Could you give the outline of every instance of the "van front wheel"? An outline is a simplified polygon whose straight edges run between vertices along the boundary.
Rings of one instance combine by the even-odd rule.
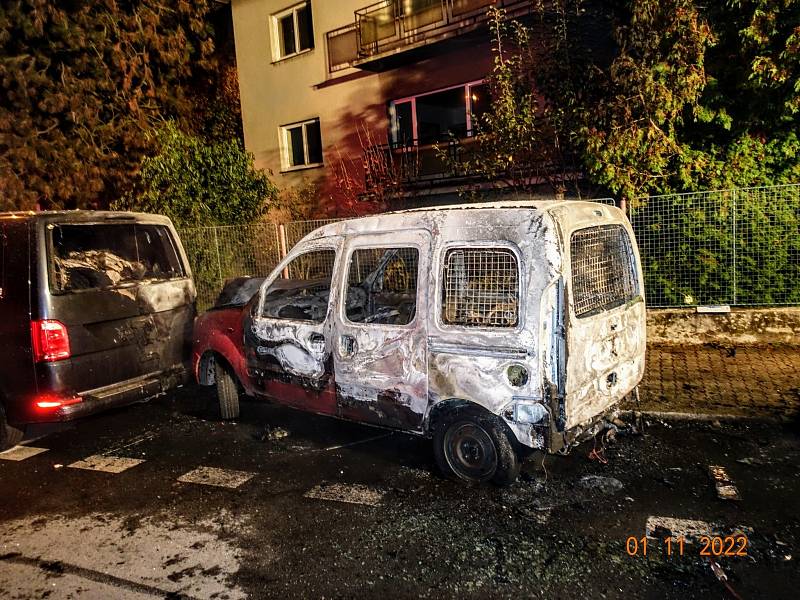
[[[520,462],[511,440],[503,425],[495,415],[455,414],[436,427],[434,438],[434,453],[438,466],[446,476],[471,483],[479,483],[491,481],[498,485],[507,485],[516,480],[520,471]]]
[[[220,411],[220,415],[223,420],[229,420],[238,418],[240,413],[239,396],[238,384],[230,370],[220,359],[215,360],[215,378],[216,388]]]

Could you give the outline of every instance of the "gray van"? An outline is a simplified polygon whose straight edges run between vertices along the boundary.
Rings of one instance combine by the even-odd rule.
[[[0,335],[5,359],[0,362],[0,448],[18,442],[25,424],[72,419],[107,408],[146,399],[186,381],[195,308],[195,288],[184,250],[170,219],[156,215],[91,211],[63,211],[31,213],[0,213]]]
[[[257,395],[308,411],[433,437],[436,460],[446,474],[463,480],[508,483],[517,477],[522,456],[532,451],[562,452],[598,428],[620,399],[633,391],[643,376],[645,349],[645,307],[639,254],[630,224],[620,209],[599,203],[511,201],[402,211],[325,225],[299,242],[262,285],[258,302],[245,318],[245,354],[249,386]]]

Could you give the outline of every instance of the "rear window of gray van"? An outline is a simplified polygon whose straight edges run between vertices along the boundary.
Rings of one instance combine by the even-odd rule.
[[[145,282],[162,281],[186,276],[168,227],[159,225],[126,223],[122,224],[58,224],[51,227],[52,273],[51,289],[55,292],[66,292],[93,289],[105,289]]]
[[[575,314],[579,317],[592,315],[621,305],[635,298],[639,293],[635,260],[630,239],[624,227],[620,225],[605,225],[576,230],[572,235],[570,244],[573,298]]]

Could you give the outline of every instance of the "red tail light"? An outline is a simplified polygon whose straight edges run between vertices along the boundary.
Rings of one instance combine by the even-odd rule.
[[[37,408],[43,411],[54,411],[62,407],[78,403],[83,399],[79,396],[65,397],[52,393],[45,393],[36,397],[34,401]]]
[[[37,362],[52,362],[70,358],[71,354],[67,327],[59,321],[55,320],[40,320],[31,322],[31,333],[34,361]]]

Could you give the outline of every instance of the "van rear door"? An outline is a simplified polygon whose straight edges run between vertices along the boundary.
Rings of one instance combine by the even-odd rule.
[[[173,229],[162,221],[142,222],[130,218],[95,222],[56,222],[47,224],[50,304],[47,317],[60,321],[67,326],[70,343],[70,360],[47,366],[57,370],[58,387],[81,392],[125,383],[133,379],[181,368],[188,362],[194,311],[194,287]]]
[[[573,231],[569,238],[569,270],[566,345],[565,411],[567,428],[582,424],[603,413],[637,385],[643,373],[645,349],[645,305],[641,285],[641,273],[638,254],[630,228],[620,222],[582,228]]]

